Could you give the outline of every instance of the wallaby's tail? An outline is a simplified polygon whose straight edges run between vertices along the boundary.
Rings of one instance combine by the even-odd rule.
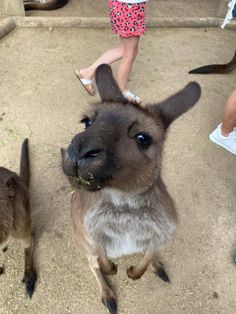
[[[223,64],[215,64],[203,66],[189,71],[189,74],[213,74],[211,73],[219,74],[223,74],[228,73],[235,69],[236,67],[236,50],[234,56],[232,59],[229,63]]]
[[[48,0],[48,2],[44,2],[40,3],[40,2],[29,1],[25,0],[24,3],[24,7],[26,11],[31,10],[55,10],[60,8],[64,6],[70,0]]]
[[[28,143],[28,139],[25,139],[23,142],[21,150],[20,170],[20,177],[24,182],[28,187],[29,185],[30,176],[29,163],[29,158]]]

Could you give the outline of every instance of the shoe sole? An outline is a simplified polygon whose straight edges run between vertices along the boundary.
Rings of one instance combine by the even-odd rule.
[[[217,140],[211,133],[209,136],[209,139],[214,143],[220,146],[231,153],[235,155],[236,155],[236,152],[227,147],[223,145],[222,144],[222,143]]]

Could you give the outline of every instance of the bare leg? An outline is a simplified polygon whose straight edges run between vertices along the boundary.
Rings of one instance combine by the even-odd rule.
[[[154,255],[154,252],[152,251],[147,251],[144,256],[142,260],[135,266],[131,266],[127,271],[127,273],[128,277],[134,280],[139,279],[145,272],[150,263],[153,259]]]
[[[34,291],[35,285],[37,278],[36,272],[34,267],[33,256],[33,240],[31,235],[29,236],[23,240],[24,251],[25,259],[25,265],[23,282],[24,282],[26,287],[26,291],[30,298],[32,297]]]
[[[107,51],[98,58],[93,64],[86,68],[81,69],[80,72],[80,73],[82,77],[87,79],[91,79],[94,77],[95,71],[98,66],[102,64],[111,64],[116,61],[122,58],[123,54],[123,44],[120,44],[122,45],[118,48],[114,48]]]
[[[96,255],[91,255],[89,256],[88,257],[89,261],[89,265],[98,283],[102,299],[103,304],[106,306],[111,314],[116,314],[117,312],[117,306],[115,298],[115,294],[109,286],[100,268],[98,261],[98,256]]]
[[[236,89],[235,89],[229,98],[227,102],[224,110],[223,121],[221,128],[222,135],[227,136],[233,131],[234,127],[236,127]]]
[[[121,38],[123,45],[123,55],[117,74],[117,81],[118,85],[122,92],[126,90],[127,89],[127,85],[128,79],[132,69],[133,64],[138,52],[139,37],[137,36],[133,36],[135,37]]]

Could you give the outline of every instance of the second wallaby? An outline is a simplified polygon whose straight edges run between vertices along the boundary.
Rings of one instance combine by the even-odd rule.
[[[7,240],[11,237],[22,241],[24,249],[25,267],[23,281],[25,283],[26,291],[29,297],[32,297],[34,290],[37,277],[33,259],[33,242],[31,226],[30,196],[29,193],[29,176],[30,178],[29,165],[28,139],[25,139],[22,145],[20,168],[20,173],[19,177],[16,173],[0,166],[0,246],[2,249],[0,253],[3,256],[6,249]],[[4,274],[4,265],[2,260],[2,265],[0,265],[0,274]]]

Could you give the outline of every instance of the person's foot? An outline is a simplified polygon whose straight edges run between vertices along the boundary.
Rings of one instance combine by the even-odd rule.
[[[209,135],[209,139],[214,143],[222,147],[233,154],[236,155],[236,128],[232,129],[234,130],[227,135],[229,136],[226,136],[222,135],[221,129],[221,125],[222,124],[218,125],[216,129]]]
[[[135,95],[131,92],[128,90],[126,90],[122,92],[124,97],[130,101],[131,102],[135,104],[141,104],[142,101],[141,98]]]
[[[92,79],[88,78],[86,75],[86,71],[83,69],[79,70],[75,70],[75,74],[83,86],[89,94],[93,96],[95,94],[95,90],[94,88]]]

